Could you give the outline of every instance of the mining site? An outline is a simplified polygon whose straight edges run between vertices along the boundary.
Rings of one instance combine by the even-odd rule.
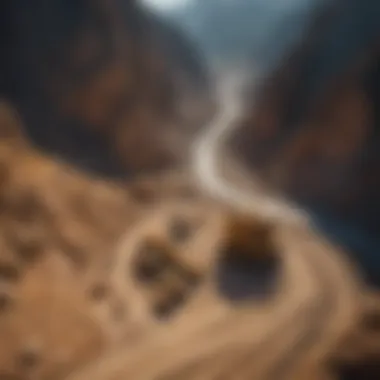
[[[0,380],[380,380],[380,177],[379,173],[380,87],[380,2],[368,0],[234,0],[143,1],[129,0],[3,0],[0,5],[1,66],[0,81]]]

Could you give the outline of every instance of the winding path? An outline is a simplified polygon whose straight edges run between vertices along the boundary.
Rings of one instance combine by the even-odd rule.
[[[332,330],[339,331],[336,326],[342,326],[352,318],[355,308],[355,302],[358,298],[358,290],[352,268],[345,258],[333,249],[326,247],[326,249],[298,252],[296,260],[303,263],[306,272],[314,278],[315,294],[300,302],[297,298],[295,292],[287,297],[288,319],[279,318],[272,326],[268,325],[265,330],[266,339],[263,344],[271,346],[270,351],[283,340],[281,336],[294,329],[290,337],[291,344],[270,364],[271,369],[265,379],[279,380],[289,375],[290,367],[307,355],[308,351],[319,350],[321,355],[328,350],[328,343],[335,338]],[[258,190],[259,186],[253,183],[247,184],[246,177],[240,186],[224,177],[225,170],[221,166],[221,162],[230,161],[225,157],[227,150],[225,146],[237,123],[233,123],[241,113],[238,92],[247,79],[244,74],[237,73],[230,77],[222,75],[225,79],[221,83],[221,112],[195,145],[194,171],[204,189],[216,197],[242,212],[268,219],[278,223],[295,224],[310,226],[311,222],[303,213],[289,202],[269,196]],[[305,283],[299,280],[298,287],[304,287]],[[289,260],[288,251],[282,259]],[[260,351],[262,347],[258,346],[255,350]],[[292,273],[298,278],[298,273]],[[230,172],[234,171],[232,166]]]
[[[72,376],[69,380],[122,380],[126,379],[143,380],[301,380],[305,378],[326,379],[328,375],[319,365],[325,354],[331,350],[337,338],[352,325],[360,306],[360,285],[350,263],[346,261],[345,256],[314,233],[306,216],[282,200],[261,193],[256,184],[243,180],[233,185],[223,176],[220,163],[226,157],[223,145],[240,111],[234,90],[238,87],[237,79],[228,77],[223,83],[221,106],[221,111],[195,146],[194,171],[203,189],[236,210],[276,222],[274,237],[278,245],[283,265],[283,275],[280,280],[280,291],[265,305],[244,304],[239,307],[221,301],[213,284],[213,277],[177,320],[170,324],[161,326],[147,339],[109,353],[95,364]]]

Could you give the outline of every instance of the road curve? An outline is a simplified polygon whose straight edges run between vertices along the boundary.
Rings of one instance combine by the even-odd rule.
[[[225,183],[219,173],[219,168],[220,148],[226,141],[236,126],[234,122],[241,113],[242,107],[239,101],[239,93],[243,83],[247,80],[246,75],[237,71],[236,73],[224,75],[222,73],[219,87],[217,90],[219,97],[220,111],[205,129],[205,133],[200,135],[194,146],[192,167],[195,175],[199,181],[200,186],[217,198],[227,203],[244,212],[248,212],[252,215],[257,215],[262,218],[272,219],[275,221],[282,220],[290,223],[292,220],[299,221],[306,217],[299,209],[289,204],[285,207],[283,202],[261,194],[260,198],[253,198],[252,194],[248,194],[230,183]]]
[[[303,252],[298,256],[314,277],[319,291],[317,296],[306,301],[303,309],[289,298],[288,308],[294,311],[287,322],[280,318],[272,327],[268,326],[265,333],[270,341],[271,336],[276,334],[270,331],[289,330],[301,316],[304,320],[304,326],[294,329],[293,345],[279,355],[277,359],[270,363],[271,371],[265,378],[275,380],[285,378],[291,364],[300,360],[307,350],[315,352],[317,349],[322,356],[328,349],[328,343],[334,335],[332,331],[338,332],[337,326],[344,324],[344,320],[349,321],[356,309],[354,300],[360,297],[359,290],[360,286],[356,286],[356,276],[352,268],[343,255],[335,254],[335,250],[327,248],[314,255],[314,249],[307,255]],[[249,191],[259,187],[251,183],[249,187],[240,186],[224,178],[221,162],[226,160],[226,144],[230,135],[238,124],[235,122],[242,112],[237,91],[246,80],[246,76],[237,73],[230,77],[223,75],[224,79],[221,83],[221,112],[197,142],[194,149],[194,172],[204,190],[235,208],[243,212],[279,223],[312,225],[307,215],[289,202],[261,193]],[[272,344],[272,348],[282,340],[277,336]],[[306,316],[302,316],[302,310],[306,310]],[[303,286],[301,281],[298,286]]]
[[[146,339],[121,347],[99,359],[96,363],[72,375],[68,380],[119,380],[123,379],[146,380],[303,380],[310,371],[329,352],[339,336],[351,327],[359,308],[360,290],[355,273],[350,264],[338,250],[317,236],[309,226],[308,217],[279,199],[275,201],[270,196],[252,192],[239,183],[233,186],[220,175],[219,160],[223,151],[221,147],[240,111],[232,91],[223,94],[221,112],[195,146],[193,168],[200,185],[214,197],[218,198],[234,209],[249,214],[253,217],[272,220],[276,225],[273,236],[283,263],[280,291],[265,305],[250,303],[239,306],[223,302],[217,294],[215,272],[211,274],[202,291],[183,310],[180,317],[171,323],[160,326]],[[324,372],[317,380],[325,379]],[[225,86],[234,86],[233,80]]]

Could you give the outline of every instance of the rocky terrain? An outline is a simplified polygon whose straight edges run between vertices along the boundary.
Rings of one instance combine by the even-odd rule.
[[[11,107],[4,103],[1,109],[2,142],[1,155],[3,171],[1,193],[1,256],[0,275],[2,283],[0,324],[1,378],[34,379],[119,379],[129,377],[144,379],[227,379],[240,378],[303,379],[306,373],[320,379],[339,376],[340,364],[376,353],[378,348],[377,339],[369,336],[376,331],[377,300],[366,291],[355,270],[344,255],[300,220],[269,217],[254,205],[260,202],[260,192],[251,193],[252,200],[246,211],[203,191],[194,176],[184,171],[153,175],[122,183],[88,176],[36,150],[23,136],[20,121]]]
[[[41,37],[36,28],[42,21],[54,24],[57,9],[75,12],[77,25],[62,25],[66,51],[52,53],[43,43],[40,54],[29,56],[21,43],[15,51],[24,54],[26,67],[32,70],[40,58],[50,69],[25,74],[19,84],[37,81],[26,89],[10,82],[22,72],[16,71],[3,81],[0,110],[0,380],[122,380],[258,379],[267,380],[340,379],[346,370],[370,368],[366,360],[379,358],[378,334],[380,313],[378,295],[362,279],[361,274],[345,253],[315,230],[309,217],[261,185],[253,175],[244,173],[224,142],[237,125],[241,112],[235,91],[235,76],[223,72],[218,89],[219,111],[211,121],[211,103],[195,116],[196,111],[181,114],[178,102],[158,106],[156,95],[171,94],[166,79],[176,82],[169,69],[171,60],[149,60],[149,50],[135,21],[146,20],[134,1],[126,3],[99,0],[95,2],[30,2],[45,8],[35,8],[36,15],[22,1],[14,0],[18,7],[6,9],[13,18],[30,26],[27,46],[35,46]],[[87,80],[65,88],[83,62],[87,70],[94,55],[109,44],[99,44],[106,35],[111,43],[111,54]],[[110,162],[91,136],[114,142],[104,150],[117,153]],[[126,70],[125,66],[138,58],[148,65]],[[126,88],[136,97],[132,108],[127,108]],[[68,61],[55,63],[45,59],[58,53]],[[118,16],[130,17],[127,31]],[[154,42],[151,49],[159,56],[161,44]],[[138,85],[127,85],[128,80],[138,80]]]
[[[26,132],[31,140],[39,147],[70,163],[92,172],[113,177],[124,177],[169,167],[180,160],[182,153],[188,145],[186,141],[213,112],[213,104],[207,69],[200,54],[183,35],[180,31],[153,14],[148,14],[137,1],[61,1],[43,2],[34,0],[29,2],[19,1],[9,2],[2,5],[3,68],[0,80],[0,91],[2,96],[12,100],[25,121]]]
[[[268,184],[290,197],[311,207],[327,210],[345,222],[363,228],[373,237],[377,236],[379,221],[379,177],[377,171],[379,140],[378,136],[379,124],[378,112],[379,96],[379,47],[380,29],[375,15],[380,10],[378,4],[370,1],[364,5],[355,0],[347,2],[336,0],[322,10],[318,16],[310,20],[311,27],[299,45],[289,52],[275,71],[269,74],[259,90],[257,96],[253,96],[239,122],[240,127],[231,139],[231,147],[244,163],[258,173]]]

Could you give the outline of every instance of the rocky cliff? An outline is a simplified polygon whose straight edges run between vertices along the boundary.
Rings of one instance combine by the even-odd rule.
[[[2,56],[1,93],[15,104],[25,121],[28,135],[40,147],[93,171],[117,175],[129,174],[155,167],[166,167],[180,160],[179,153],[187,149],[189,135],[208,118],[212,111],[206,65],[197,51],[177,29],[155,15],[149,13],[135,1],[83,1],[27,1],[17,0],[2,4]],[[183,106],[198,109],[198,116],[188,121]]]

